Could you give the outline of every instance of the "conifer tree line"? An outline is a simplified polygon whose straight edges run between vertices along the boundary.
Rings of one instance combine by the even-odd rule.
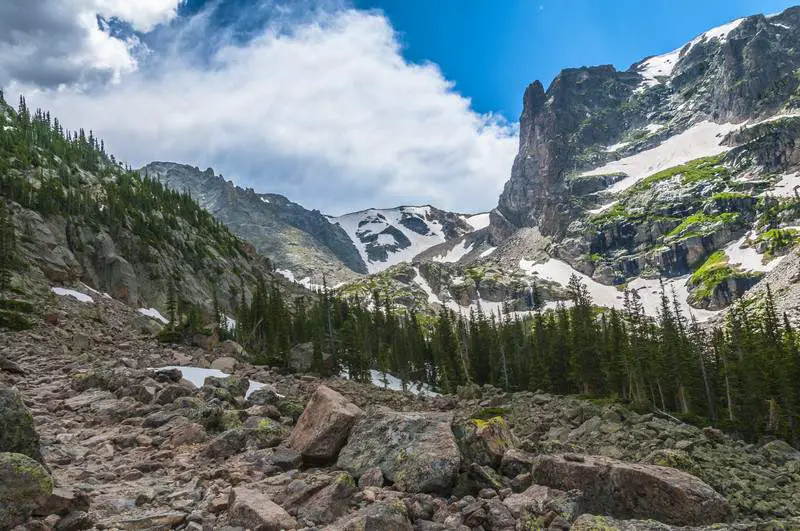
[[[245,253],[243,242],[233,235],[223,224],[202,208],[187,194],[171,190],[154,178],[136,172],[118,162],[106,152],[104,143],[91,132],[66,130],[58,119],[41,110],[31,111],[21,96],[15,110],[6,103],[0,90],[0,196],[45,215],[60,215],[65,217],[68,239],[77,224],[103,225],[115,240],[121,233],[134,234],[143,244],[120,249],[127,256],[135,256],[151,247],[157,249],[174,248],[180,252],[193,267],[199,267],[212,246],[225,257]],[[185,241],[169,228],[191,225],[202,237],[195,241]],[[96,176],[98,181],[88,181],[84,174],[87,170]],[[129,239],[119,238],[123,243]]]
[[[644,410],[659,410],[699,424],[711,424],[736,431],[750,439],[769,433],[797,443],[800,436],[800,366],[797,333],[786,317],[777,314],[771,290],[759,307],[739,301],[731,310],[725,324],[707,329],[685,314],[674,293],[662,292],[658,318],[646,316],[639,294],[634,290],[626,291],[623,309],[601,309],[594,305],[586,287],[574,276],[568,286],[569,302],[552,309],[540,309],[523,316],[517,314],[488,315],[479,310],[463,316],[443,309],[433,318],[390,307],[388,298],[374,292],[371,302],[343,298],[328,289],[289,304],[276,283],[259,282],[251,301],[241,301],[234,335],[259,362],[288,368],[291,346],[301,343],[313,344],[314,370],[324,375],[345,372],[352,378],[369,382],[371,369],[388,372],[409,383],[424,383],[442,392],[455,392],[458,385],[488,384],[510,391],[531,390],[621,400]]]

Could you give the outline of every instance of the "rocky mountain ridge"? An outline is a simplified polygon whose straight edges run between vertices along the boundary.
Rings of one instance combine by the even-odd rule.
[[[138,170],[144,175],[149,175],[174,190],[188,193],[202,206],[240,237],[253,244],[258,251],[270,257],[280,274],[308,288],[318,288],[326,282],[331,286],[355,279],[360,275],[379,272],[403,261],[409,262],[415,257],[433,247],[441,245],[488,226],[488,214],[466,215],[447,212],[431,206],[403,206],[386,209],[370,209],[338,216],[327,216],[317,211],[310,211],[280,195],[259,193],[249,188],[243,189],[215,174],[212,169],[202,171],[198,168],[170,162],[153,162]],[[458,252],[449,255],[446,248],[436,257],[445,261],[458,261]]]
[[[640,61],[624,72],[608,66],[565,69],[546,90],[538,80],[527,88],[520,123],[520,149],[479,251],[458,262],[445,277],[427,267],[417,267],[433,293],[399,274],[390,283],[396,293],[414,291],[419,298],[460,301],[453,309],[467,312],[480,302],[483,309],[530,310],[530,290],[536,289],[547,306],[564,298],[566,284],[574,274],[586,285],[598,306],[622,307],[624,290],[636,290],[649,314],[657,314],[660,284],[675,290],[683,311],[703,321],[717,318],[722,310],[764,279],[776,278],[775,291],[782,306],[791,308],[793,281],[769,274],[783,262],[793,259],[799,233],[797,129],[800,98],[800,58],[794,45],[800,38],[800,8],[791,8],[777,15],[745,17],[704,33],[675,51]],[[465,297],[460,281],[466,277],[474,281]]]

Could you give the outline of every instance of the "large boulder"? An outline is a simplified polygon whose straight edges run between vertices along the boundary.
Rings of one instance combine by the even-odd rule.
[[[461,463],[460,453],[451,430],[452,415],[446,413],[396,412],[379,406],[361,417],[353,428],[349,441],[339,455],[338,466],[348,471],[357,478],[373,467],[379,467],[386,479],[409,492],[450,492]]]
[[[684,472],[667,467],[628,463],[600,456],[563,455],[559,456],[539,456],[533,466],[532,473],[534,483],[564,490],[577,489],[583,491],[582,505],[587,512],[605,514],[624,519],[653,519],[677,525],[702,525],[725,521],[731,516],[728,502],[711,487],[696,477]]]
[[[53,483],[50,474],[40,463],[23,454],[6,452],[0,454],[0,529],[10,529],[26,521],[35,509],[46,502],[53,492]]]
[[[473,418],[454,424],[453,429],[464,457],[471,462],[498,468],[505,453],[514,446],[514,437],[505,419],[501,416],[494,416],[487,419]]]
[[[571,531],[596,531],[600,530],[607,531],[676,531],[674,527],[652,520],[648,521],[636,520],[617,520],[610,517],[585,514],[577,518],[572,524]]]
[[[274,531],[291,530],[298,528],[296,520],[281,507],[272,501],[268,496],[257,491],[240,487],[231,490],[228,502],[229,510],[229,519],[231,524],[255,531]]]
[[[43,459],[40,451],[39,438],[34,428],[33,416],[23,402],[21,396],[17,390],[0,384],[0,427],[0,452],[12,452],[22,454],[43,463]]]
[[[377,502],[368,506],[346,519],[326,528],[329,531],[413,531],[413,527],[408,515],[408,511],[405,504],[400,499],[391,499]]]
[[[294,428],[287,442],[287,446],[300,453],[306,463],[325,463],[335,460],[339,452],[346,442],[351,429],[359,416],[364,412],[337,392],[321,384],[315,391]]]

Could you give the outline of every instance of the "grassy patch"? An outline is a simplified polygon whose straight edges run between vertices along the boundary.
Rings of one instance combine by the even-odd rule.
[[[637,192],[648,190],[656,183],[670,179],[676,176],[681,176],[681,180],[682,184],[690,184],[722,177],[727,177],[729,173],[728,169],[721,164],[722,154],[714,156],[701,158],[694,160],[682,165],[671,167],[649,176],[639,181],[629,190],[629,194],[633,194]]]
[[[739,192],[735,192],[728,191],[724,192],[720,192],[713,195],[711,199],[714,201],[728,201],[742,199],[747,199],[753,197],[749,194]]]
[[[686,218],[674,229],[665,238],[672,238],[680,235],[686,238],[688,230],[694,232],[698,235],[703,235],[705,229],[710,225],[714,225],[719,223],[724,224],[728,224],[736,222],[739,217],[739,213],[722,213],[710,216],[701,211],[699,211]]]
[[[800,232],[795,229],[771,229],[759,235],[756,240],[758,242],[766,242],[765,257],[772,258],[782,251],[790,248],[797,244],[800,239]]]

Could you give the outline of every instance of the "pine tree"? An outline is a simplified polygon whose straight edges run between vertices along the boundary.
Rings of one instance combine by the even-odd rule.
[[[15,231],[12,216],[10,211],[2,200],[0,200],[0,298],[10,287],[11,277],[18,264],[17,253],[17,247]]]

